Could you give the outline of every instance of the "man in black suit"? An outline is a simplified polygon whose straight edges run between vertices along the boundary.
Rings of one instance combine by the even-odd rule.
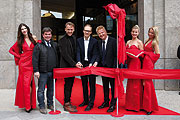
[[[60,52],[60,66],[61,68],[76,67],[81,68],[80,64],[78,63],[76,63],[76,39],[74,35],[73,36],[75,25],[71,22],[67,22],[65,25],[65,29],[66,33],[63,38],[58,41],[58,44]],[[76,106],[73,106],[70,101],[71,94],[72,92],[72,87],[74,82],[74,78],[76,77],[68,77],[70,78],[65,78],[64,91],[64,106],[63,106],[65,111],[73,112],[77,112]]]
[[[84,27],[83,34],[84,32],[84,37],[78,38],[77,41],[77,60],[79,64],[81,64],[82,67],[87,67],[87,66],[91,67],[93,65],[95,67],[97,66],[97,62],[96,61],[98,53],[97,46],[98,48],[98,41],[94,38],[90,36],[92,32],[92,28],[90,24],[86,24]],[[94,75],[88,75],[84,76],[81,76],[83,89],[83,94],[84,100],[79,106],[81,107],[87,105],[88,105],[85,109],[85,111],[88,111],[92,109],[94,104],[95,96],[95,92],[96,76]],[[89,78],[90,92],[90,98],[89,100],[88,93],[88,80]]]
[[[98,56],[99,61],[98,65],[102,67],[115,68],[116,68],[117,62],[117,44],[116,39],[113,38],[107,35],[107,33],[106,29],[102,26],[98,26],[96,29],[96,31],[98,35],[101,40],[99,42],[99,58]],[[109,107],[109,110],[108,108],[107,112],[113,112],[115,109],[116,102],[116,98],[114,97],[115,85],[115,79],[113,78],[106,77],[102,76],[103,87],[104,93],[104,101],[101,106],[97,107],[100,109],[101,109],[105,107]],[[111,86],[111,93],[112,99],[111,97],[110,108],[109,106],[109,82]]]

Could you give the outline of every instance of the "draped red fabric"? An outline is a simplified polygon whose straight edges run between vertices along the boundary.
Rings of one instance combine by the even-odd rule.
[[[109,13],[112,19],[116,19],[118,20],[117,25],[118,23],[118,29],[117,33],[118,37],[118,59],[119,63],[124,63],[125,61],[125,52],[126,50],[124,38],[125,36],[125,20],[126,14],[124,9],[120,9],[116,4],[107,4],[109,5],[103,7],[109,12]]]
[[[133,58],[139,58],[139,57],[144,55],[144,51],[142,50],[134,49],[130,48],[132,49],[126,49],[126,53],[128,57]]]
[[[16,88],[15,105],[19,107],[20,108],[26,108],[27,110],[32,108],[36,108],[36,88],[34,79],[33,74],[32,56],[33,52],[34,45],[32,42],[29,47],[25,40],[24,39],[24,44],[23,42],[22,47],[23,53],[20,54],[19,52],[19,48],[17,42],[9,49],[9,51],[15,58],[15,62],[17,66],[18,64],[19,69],[19,73]],[[30,91],[30,85],[32,89],[31,90],[33,91]]]
[[[122,81],[125,79],[123,78],[134,79],[180,79],[180,69],[158,69],[150,70],[146,69],[134,70],[126,69],[112,68],[94,67],[87,67],[82,69],[76,68],[58,68],[54,69],[54,77],[55,79],[59,78],[63,78],[77,76],[89,75],[91,74],[98,75],[102,76],[115,78],[116,89],[115,96],[121,97],[124,93],[124,89]]]
[[[145,54],[149,56],[154,64],[156,63],[160,56],[160,54],[155,54],[154,52],[150,52],[144,51]]]
[[[14,55],[15,64],[18,65],[20,58],[20,56],[19,49],[17,41],[9,50],[10,53]]]

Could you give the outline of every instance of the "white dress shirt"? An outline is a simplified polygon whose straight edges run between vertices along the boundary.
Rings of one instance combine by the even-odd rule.
[[[101,41],[105,41],[105,49],[106,51],[106,46],[108,41],[108,37],[109,37],[108,35],[107,38],[104,40]],[[103,42],[102,44],[102,49],[103,47]]]
[[[46,42],[49,42],[49,47],[51,47],[50,41],[47,41],[45,40],[46,47],[47,45],[48,47],[48,43]]]
[[[88,61],[88,48],[90,37],[86,40],[84,36],[84,44],[85,56],[84,60],[87,61]]]

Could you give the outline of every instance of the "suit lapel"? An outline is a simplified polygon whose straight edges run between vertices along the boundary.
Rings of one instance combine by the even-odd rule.
[[[91,38],[91,36],[89,41],[88,48],[88,52],[87,50],[89,56],[89,54],[90,50],[92,46],[92,42],[93,42]]]
[[[73,52],[73,47],[71,42],[70,39],[69,40],[67,36],[66,40],[67,38],[66,43],[66,44],[70,46],[70,48],[69,48],[72,54]]]
[[[82,37],[81,41],[80,39],[81,46],[83,53],[84,57],[85,55],[85,49],[84,42],[84,38]]]
[[[100,45],[99,47],[100,49],[99,48],[101,56],[102,56],[102,40],[100,41]]]
[[[109,49],[110,41],[108,36],[108,40],[106,46],[105,57],[107,53],[107,52]]]

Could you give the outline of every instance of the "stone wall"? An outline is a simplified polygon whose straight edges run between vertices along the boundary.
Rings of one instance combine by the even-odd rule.
[[[160,48],[161,56],[155,66],[158,69],[180,69],[180,60],[176,56],[177,52],[177,48],[180,43],[180,0],[138,0],[138,23],[141,29],[140,37],[144,42],[148,38],[147,33],[149,27],[154,26],[159,26],[159,31]],[[41,36],[41,16],[40,12],[41,8],[41,0],[2,0],[0,6],[0,11],[1,15],[0,19],[1,23],[0,30],[0,88],[15,88],[18,73],[18,69],[15,65],[12,54],[11,56],[8,51],[11,46],[15,43],[17,35],[17,28],[20,23],[26,23],[30,28],[32,33],[37,36],[39,40]],[[156,80],[154,81],[156,89],[175,90],[179,90],[179,80]]]
[[[1,23],[0,30],[0,88],[15,88],[18,72],[18,68],[15,66],[14,59],[12,55],[10,55],[8,51],[11,46],[15,43],[17,35],[17,29],[20,23],[24,23],[28,25],[30,28],[32,33],[36,35],[38,39],[40,39],[41,27],[41,19],[40,15],[41,5],[41,0],[3,0],[5,1],[1,1],[0,8],[1,17],[0,18]]]
[[[177,57],[177,48],[180,43],[180,1],[178,0],[138,0],[138,16],[139,20],[138,22],[140,26],[141,30],[140,38],[145,41],[148,37],[148,28],[152,26],[158,26],[159,28],[159,40],[160,50],[161,56],[157,63],[156,62],[155,68],[160,69],[180,69],[180,61]],[[179,90],[179,81],[177,80],[155,80],[154,83],[155,83],[155,87],[156,89],[175,90]]]

